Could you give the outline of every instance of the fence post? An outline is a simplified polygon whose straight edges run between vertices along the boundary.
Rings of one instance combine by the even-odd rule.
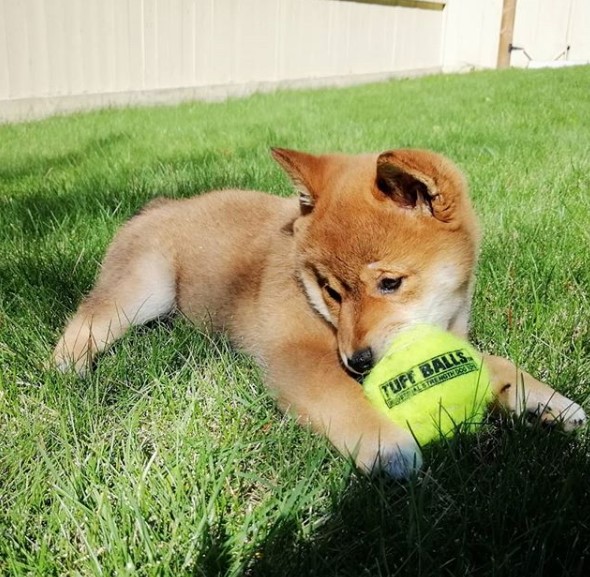
[[[497,68],[506,68],[510,66],[511,46],[512,46],[516,8],[517,0],[503,0],[503,6],[500,33],[498,54],[497,63]]]

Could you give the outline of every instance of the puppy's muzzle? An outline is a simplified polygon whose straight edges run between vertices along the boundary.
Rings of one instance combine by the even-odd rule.
[[[374,362],[373,352],[372,352],[371,348],[366,348],[355,351],[351,357],[347,358],[347,364],[350,369],[356,373],[360,374],[364,374],[370,371],[373,366]]]

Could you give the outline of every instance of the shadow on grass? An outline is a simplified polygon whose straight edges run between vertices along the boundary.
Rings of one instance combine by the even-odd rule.
[[[36,154],[23,156],[13,160],[9,166],[0,166],[0,179],[9,187],[24,178],[45,178],[53,171],[68,170],[80,165],[96,154],[107,155],[113,148],[130,140],[130,136],[124,133],[112,133],[103,137],[91,139],[84,145],[60,154],[50,153],[43,155]]]
[[[11,260],[4,267],[0,267],[0,285],[5,309],[11,317],[25,319],[32,313],[45,325],[55,328],[63,323],[66,316],[72,313],[84,294],[90,289],[95,273],[97,257],[89,258],[87,263],[78,263],[76,255],[71,253],[56,255],[41,254],[41,251],[32,251],[18,255],[12,255]],[[77,274],[71,273],[77,268]]]
[[[426,455],[430,468],[418,478],[404,485],[384,479],[355,478],[345,494],[336,498],[326,521],[307,540],[296,533],[294,521],[287,520],[272,529],[247,574],[251,576],[328,576],[395,575],[560,576],[584,576],[590,571],[590,465],[587,442],[580,442],[557,431],[548,432],[517,425],[483,434],[478,438],[458,438],[443,446],[429,448]]]

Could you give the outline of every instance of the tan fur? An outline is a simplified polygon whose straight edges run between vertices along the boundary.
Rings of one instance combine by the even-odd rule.
[[[218,191],[187,200],[161,200],[150,205],[121,229],[107,252],[96,286],[80,306],[54,351],[56,365],[84,372],[95,357],[130,327],[178,308],[197,324],[227,333],[235,345],[253,355],[264,369],[266,382],[276,396],[281,407],[328,436],[341,452],[353,455],[358,465],[367,472],[380,467],[401,478],[421,464],[420,451],[409,434],[386,419],[365,400],[361,387],[349,374],[363,371],[380,358],[400,328],[427,321],[466,337],[479,239],[478,227],[463,177],[449,159],[421,150],[394,150],[376,156],[314,155],[279,149],[272,152],[300,191],[300,202],[250,191]],[[487,356],[499,402],[514,411],[533,410],[546,419],[562,418],[567,429],[582,424],[586,418],[581,408],[503,359]]]

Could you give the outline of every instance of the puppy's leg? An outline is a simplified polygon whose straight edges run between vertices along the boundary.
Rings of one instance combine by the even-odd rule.
[[[63,371],[73,369],[82,374],[87,370],[96,354],[102,351],[125,332],[130,325],[141,324],[169,312],[173,308],[175,301],[175,277],[172,263],[161,253],[153,249],[144,249],[136,242],[126,243],[126,235],[122,234],[115,240],[105,259],[96,285],[80,306],[77,312],[68,324],[54,351],[53,357],[56,365]]]
[[[512,362],[498,356],[485,355],[484,359],[491,373],[493,390],[500,405],[518,414],[524,411],[536,414],[544,421],[549,422],[557,421],[562,423],[564,429],[569,431],[582,426],[586,423],[587,419],[585,412],[578,404],[568,399],[554,390],[549,386],[535,379],[529,374],[517,368]]]
[[[270,387],[277,392],[281,407],[295,414],[302,423],[311,425],[315,430],[326,435],[341,453],[353,456],[358,467],[366,472],[382,470],[394,478],[407,478],[414,471],[421,467],[422,459],[419,447],[409,432],[393,423],[370,404],[364,396],[361,385],[347,375],[338,362],[337,352],[326,347],[325,342],[319,340],[314,343],[293,342],[273,351],[267,368]]]

